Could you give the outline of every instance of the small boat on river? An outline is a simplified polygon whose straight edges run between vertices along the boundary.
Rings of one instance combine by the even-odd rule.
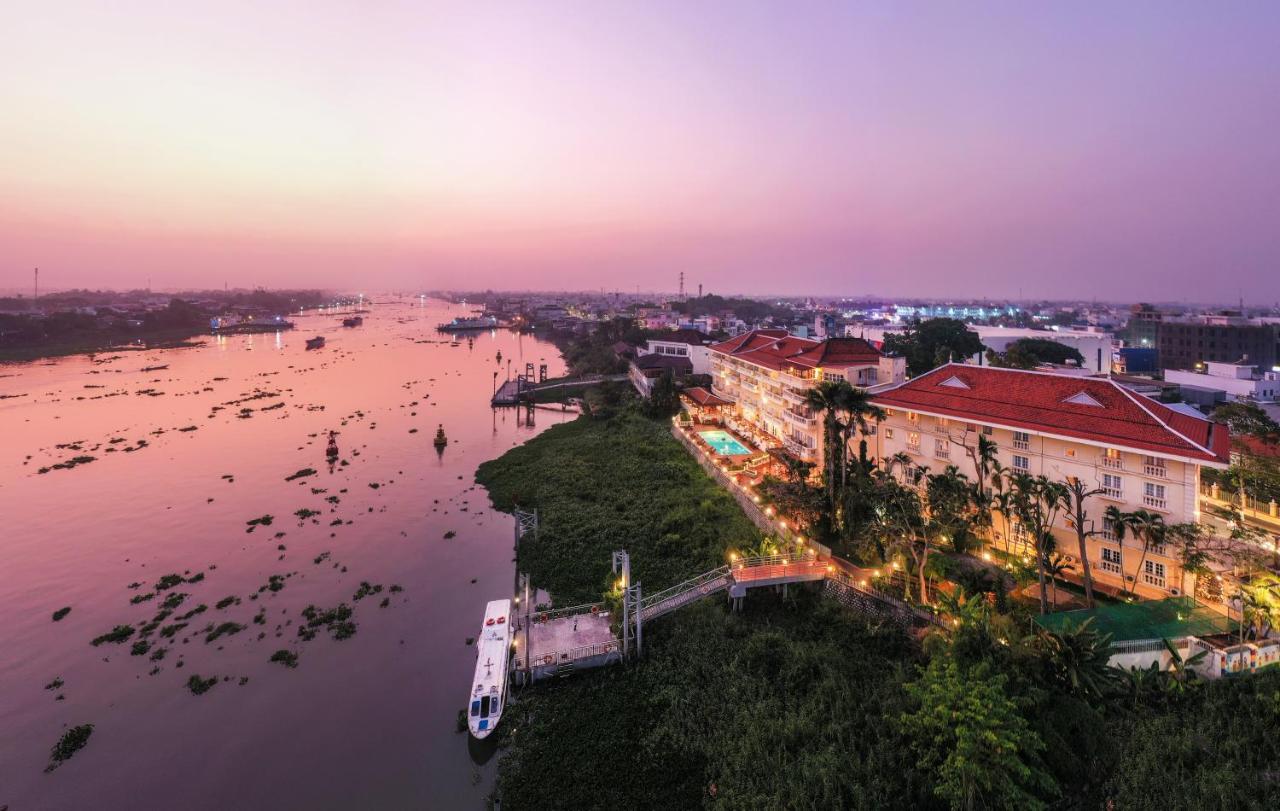
[[[434,445],[438,448],[442,448],[448,444],[448,440],[443,429],[443,425],[440,425],[433,441]]]
[[[363,318],[359,316],[344,318],[341,324],[345,327],[357,327],[363,325]]]
[[[470,733],[479,740],[491,734],[499,721],[504,704],[507,685],[507,674],[510,651],[510,620],[511,599],[490,601],[486,606],[485,617],[476,641],[477,659],[467,714]]]
[[[325,345],[325,338],[322,336],[317,336],[306,340],[306,350],[319,349]]]

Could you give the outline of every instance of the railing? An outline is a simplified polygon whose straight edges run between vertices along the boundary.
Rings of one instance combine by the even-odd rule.
[[[1150,477],[1163,478],[1167,478],[1167,469],[1164,465],[1144,464],[1143,469],[1144,475]]]
[[[1112,457],[1103,455],[1098,458],[1100,459],[1099,464],[1103,467],[1118,470],[1124,470],[1124,462],[1122,457]]]
[[[1166,588],[1166,578],[1143,572],[1142,579],[1144,583],[1163,589]]]
[[[951,456],[949,447],[935,446],[934,455],[937,459],[949,460]]]
[[[815,417],[802,415],[794,412],[789,409],[784,409],[782,413],[790,420],[804,426],[811,426],[815,425],[816,421]]]
[[[1011,444],[1015,450],[1029,450],[1030,444],[1030,440],[1022,440],[1014,439]]]
[[[616,638],[607,642],[599,642],[564,650],[536,656],[532,659],[532,666],[543,666],[575,661],[602,655],[615,654],[620,656],[621,650],[620,643]],[[513,660],[513,670],[521,670],[527,666],[524,656],[517,655]]]
[[[1167,499],[1153,496],[1143,495],[1143,502],[1144,506],[1151,507],[1159,510],[1163,510],[1167,509]]]
[[[1111,499],[1123,501],[1124,499],[1122,488],[1105,487],[1101,488],[1103,496]]]
[[[608,610],[606,604],[602,602],[593,603],[554,609],[531,611],[530,619],[536,622],[548,622],[567,617],[581,614],[590,613],[593,609],[603,612]]]
[[[935,433],[944,434],[949,434],[949,424],[938,422],[940,423],[935,423],[933,429]]]
[[[1112,655],[1155,652],[1165,650],[1165,643],[1164,640],[1129,640],[1112,643]],[[1179,648],[1186,646],[1182,641],[1172,643]]]
[[[721,566],[677,585],[643,598],[641,602],[640,614],[643,619],[650,619],[684,605],[693,600],[729,586],[730,577],[729,566]]]

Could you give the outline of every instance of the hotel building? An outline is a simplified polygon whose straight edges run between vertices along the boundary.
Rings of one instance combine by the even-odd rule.
[[[1175,549],[1152,548],[1142,562],[1142,540],[1129,534],[1121,541],[1102,518],[1109,504],[1127,512],[1143,509],[1161,514],[1168,524],[1199,520],[1198,494],[1201,467],[1227,468],[1231,443],[1226,427],[1158,403],[1106,379],[1017,370],[948,364],[911,380],[876,391],[873,399],[888,415],[866,439],[876,458],[884,460],[903,452],[935,473],[952,464],[971,479],[977,479],[976,466],[968,451],[982,434],[997,444],[1000,464],[1010,471],[1045,476],[1056,482],[1076,478],[1102,491],[1086,501],[1087,512],[1099,533],[1088,540],[1089,563],[1096,583],[1118,590],[1128,588],[1145,597],[1166,597],[1194,590],[1194,576],[1184,578]],[[1027,532],[1014,518],[1006,522],[997,512],[993,521],[994,547],[1029,552]],[[1060,512],[1053,529],[1058,551],[1073,560],[1079,575],[1077,536]]]
[[[822,436],[821,417],[811,412],[805,404],[805,393],[819,382],[841,380],[863,388],[905,380],[905,364],[902,358],[886,356],[861,338],[836,338],[820,341],[793,336],[782,330],[756,330],[708,347],[713,394],[733,403],[734,418],[765,439],[765,443],[781,447],[794,456],[807,462],[818,462],[822,456]]]

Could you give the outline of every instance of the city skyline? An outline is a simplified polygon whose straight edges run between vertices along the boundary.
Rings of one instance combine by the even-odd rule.
[[[666,289],[679,271],[714,292],[942,298],[1153,300],[1271,303],[1280,297],[1275,188],[1280,177],[1280,78],[1271,38],[1280,10],[1264,5],[1134,4],[1101,12],[1004,6],[981,13],[914,7],[815,8],[801,19],[764,5],[482,8],[425,4],[224,5],[200,12],[157,4],[52,3],[12,12],[13,43],[0,58],[4,150],[0,150],[0,287],[24,291],[35,266],[53,287],[269,287]]]

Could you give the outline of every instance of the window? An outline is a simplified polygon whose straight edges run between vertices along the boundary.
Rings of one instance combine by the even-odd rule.
[[[1076,458],[1076,450],[1073,448],[1067,448],[1065,451],[1065,456],[1068,458]]]
[[[1166,471],[1165,460],[1161,458],[1150,456],[1144,456],[1144,475],[1162,478],[1166,477]]]
[[[894,437],[894,429],[890,427],[886,427],[884,431],[884,435],[887,440],[892,440]]]
[[[1025,450],[1029,448],[1030,436],[1028,433],[1015,431],[1013,435],[1013,445],[1015,449]]]
[[[1123,481],[1121,477],[1113,474],[1103,474],[1103,495],[1110,498],[1123,500]]]
[[[916,412],[908,411],[907,416],[908,421],[914,423],[918,422],[919,416]]]
[[[935,438],[934,457],[941,459],[950,459],[950,444],[949,440],[939,438]]]
[[[1166,570],[1164,564],[1148,560],[1144,563],[1143,581],[1151,585],[1163,588],[1165,586]]]
[[[1099,534],[1104,540],[1115,541],[1117,540],[1114,521],[1104,517],[1103,519],[1102,528]]]
[[[1025,456],[1015,455],[1012,457],[1013,463],[1013,468],[1020,471],[1029,471],[1030,469],[1029,458]]]
[[[1145,482],[1144,489],[1143,502],[1145,506],[1152,507],[1158,509],[1165,509],[1167,505],[1165,487],[1164,485],[1150,482]]]
[[[1113,448],[1109,448],[1105,450],[1101,460],[1102,466],[1115,469],[1123,469],[1123,460],[1119,450]]]
[[[934,431],[940,433],[947,433],[949,426],[949,421],[945,418],[938,417],[935,421]]]
[[[1101,553],[1100,570],[1116,574],[1122,574],[1122,563],[1121,550],[1103,547]]]
[[[983,426],[982,433],[987,436],[991,436],[993,433],[993,428],[990,426]]]
[[[920,449],[920,436],[918,432],[909,432],[907,436],[907,444],[909,449],[918,453]]]

